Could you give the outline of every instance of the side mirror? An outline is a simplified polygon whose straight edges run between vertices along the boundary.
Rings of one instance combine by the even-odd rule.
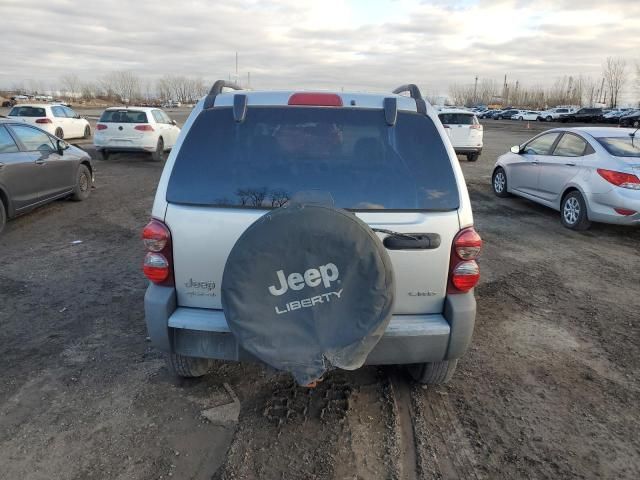
[[[69,148],[69,144],[66,141],[59,139],[57,141],[57,151],[59,155],[63,155],[64,150],[68,149]]]
[[[175,120],[171,120],[171,123],[173,126],[177,126],[177,122]]]
[[[515,154],[519,154],[521,153],[521,149],[519,145],[516,145],[511,147],[510,151]]]

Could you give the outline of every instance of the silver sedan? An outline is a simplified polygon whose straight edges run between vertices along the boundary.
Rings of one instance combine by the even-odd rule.
[[[564,128],[548,130],[534,137],[522,145],[512,147],[511,151],[498,158],[493,171],[492,182],[494,192],[499,198],[514,194],[560,211],[563,225],[574,230],[586,230],[592,221],[628,225],[640,225],[640,131],[632,129],[605,127],[586,127],[582,128]]]

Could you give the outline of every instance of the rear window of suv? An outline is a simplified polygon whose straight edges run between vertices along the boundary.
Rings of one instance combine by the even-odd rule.
[[[309,193],[332,199],[336,207],[357,210],[453,210],[459,207],[459,194],[450,159],[436,127],[430,118],[416,113],[398,112],[397,123],[392,128],[386,124],[382,110],[303,107],[256,107],[248,109],[243,123],[235,123],[231,108],[217,108],[201,112],[190,129],[177,156],[168,184],[166,199],[170,203],[239,208],[273,208],[285,205],[291,198]]]
[[[44,108],[27,106],[17,106],[13,107],[8,116],[36,117],[45,117],[46,113]]]
[[[147,116],[145,112],[133,110],[106,110],[100,118],[99,122],[108,123],[148,123]]]
[[[474,114],[454,113],[440,113],[439,117],[442,123],[446,125],[457,124],[470,125],[478,123],[477,119]]]

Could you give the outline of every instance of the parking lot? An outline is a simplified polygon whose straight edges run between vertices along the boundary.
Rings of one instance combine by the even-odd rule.
[[[427,389],[411,383],[400,368],[367,367],[354,372],[334,371],[315,389],[299,389],[290,377],[256,365],[220,363],[203,380],[174,380],[159,353],[147,343],[142,300],[147,282],[140,271],[144,252],[139,233],[147,221],[162,166],[141,155],[119,154],[106,161],[97,160],[90,140],[76,143],[94,155],[96,187],[86,202],[57,201],[8,223],[0,242],[0,363],[4,371],[0,394],[0,478],[15,479],[155,478],[214,479],[534,478],[640,478],[640,359],[640,284],[639,229],[596,224],[587,232],[574,232],[561,226],[558,213],[517,197],[498,199],[491,192],[490,177],[495,157],[554,123],[483,120],[485,149],[476,164],[460,159],[470,192],[476,226],[486,245],[480,260],[482,279],[477,291],[478,311],[474,341],[449,386]],[[212,423],[202,412],[238,400],[240,404],[239,420],[223,425]],[[167,111],[181,125],[191,110],[185,108]],[[77,110],[95,125],[99,110]]]

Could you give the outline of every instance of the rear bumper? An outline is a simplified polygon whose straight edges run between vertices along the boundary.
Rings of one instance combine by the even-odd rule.
[[[406,364],[439,361],[461,357],[469,346],[474,329],[476,308],[475,297],[471,293],[447,297],[443,314],[423,315],[394,315],[381,340],[369,355],[365,363],[374,365],[393,364]],[[175,289],[150,284],[145,295],[145,317],[150,338],[154,345],[162,351],[177,353],[187,356],[237,361],[258,361],[237,343],[228,326],[222,310],[217,310],[177,307]]]
[[[615,187],[608,192],[603,194],[587,194],[588,218],[593,221],[621,225],[633,225],[640,226],[640,191]],[[613,208],[620,208],[635,211],[636,213],[632,215],[620,215]]]
[[[454,150],[456,154],[461,154],[476,153],[481,154],[482,150],[483,147],[454,147]]]

